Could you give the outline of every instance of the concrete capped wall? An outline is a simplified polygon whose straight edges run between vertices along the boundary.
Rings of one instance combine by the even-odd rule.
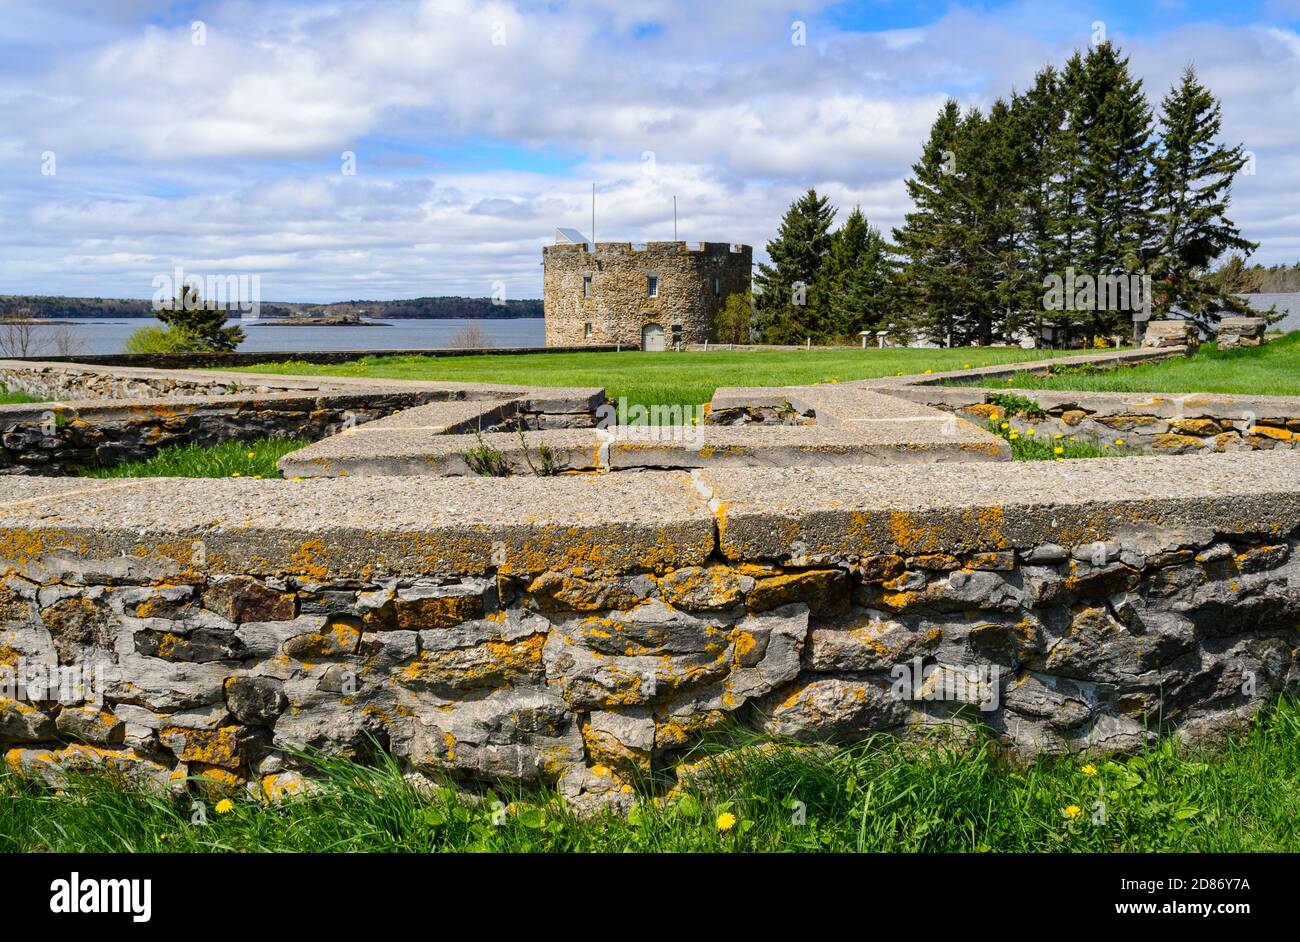
[[[311,745],[360,755],[376,740],[413,769],[475,779],[555,783],[575,805],[625,802],[648,772],[673,773],[691,745],[728,722],[798,739],[851,741],[879,731],[970,736],[979,728],[1023,755],[1139,749],[1163,730],[1211,736],[1246,720],[1271,694],[1300,683],[1300,455],[1259,454],[1050,463],[934,466],[920,477],[906,468],[758,469],[497,479],[357,478],[292,481],[28,479],[0,481],[0,665],[91,665],[100,679],[91,699],[0,700],[0,738],[9,768],[55,782],[67,766],[106,765],[162,786],[191,774],[270,797],[310,786],[287,751]]]

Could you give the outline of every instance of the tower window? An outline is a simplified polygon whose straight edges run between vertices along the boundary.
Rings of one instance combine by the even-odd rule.
[[[591,323],[586,323],[584,326],[584,339],[591,339],[593,335],[593,327]]]
[[[716,276],[713,280],[713,293],[715,297],[721,297],[721,279]]]
[[[659,283],[658,275],[649,275],[647,278],[647,297],[658,297]]]
[[[588,274],[583,276],[583,297],[588,298],[592,297],[592,275]]]

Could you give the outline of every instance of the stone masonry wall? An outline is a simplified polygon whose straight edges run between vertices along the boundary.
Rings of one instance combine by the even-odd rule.
[[[906,469],[773,469],[555,479],[428,481],[342,479],[313,482],[310,508],[292,498],[303,482],[183,482],[161,497],[145,482],[14,482],[0,509],[0,667],[81,670],[97,678],[97,697],[6,694],[0,702],[0,738],[9,768],[55,781],[67,765],[109,765],[139,779],[168,784],[191,774],[272,797],[306,786],[287,751],[311,745],[363,757],[377,744],[417,771],[474,779],[554,783],[576,805],[623,800],[653,774],[671,778],[687,748],[731,723],[807,741],[851,741],[875,732],[989,734],[1020,755],[1137,749],[1165,729],[1210,736],[1245,720],[1271,695],[1300,681],[1300,460],[1266,455],[1109,461],[1077,480],[1071,467],[947,466],[910,485]],[[769,489],[780,480],[796,490],[777,500]],[[1170,486],[1176,463],[1194,483]]]
[[[315,440],[425,402],[426,394],[394,393],[388,395],[334,396],[201,397],[194,399],[173,399],[153,405],[0,407],[0,475],[61,475],[148,458],[162,447],[185,444],[211,445],[230,440],[246,441],[266,437],[295,437]]]
[[[1155,454],[1188,454],[1300,448],[1300,400],[1295,397],[1243,396],[1204,394],[1101,393],[958,387],[912,386],[888,388],[888,393],[934,407],[949,410],[978,423],[1004,423],[1021,434],[1047,439],[1067,435]]]
[[[711,338],[713,319],[730,294],[750,290],[752,249],[739,245],[735,251],[727,243],[704,243],[700,251],[690,251],[685,242],[651,242],[643,249],[634,249],[630,243],[597,243],[594,253],[582,244],[546,246],[543,250],[546,341],[548,346],[616,344],[634,348],[641,346],[643,326],[653,323],[663,328],[666,343],[672,345],[675,325],[679,326],[682,343],[702,343]],[[657,297],[647,297],[647,278],[650,274],[659,277]],[[591,297],[584,297],[583,275],[591,275]],[[586,324],[591,324],[592,335],[586,336]],[[720,282],[715,294],[714,279]]]

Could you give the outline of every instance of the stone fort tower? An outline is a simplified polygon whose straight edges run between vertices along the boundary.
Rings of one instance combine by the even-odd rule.
[[[591,244],[573,230],[558,230],[556,244],[543,247],[545,332],[547,346],[620,344],[650,350],[670,349],[676,343],[701,343],[712,338],[713,321],[731,293],[750,291],[752,247],[708,242],[692,250],[685,241],[651,242],[642,245],[612,242]]]

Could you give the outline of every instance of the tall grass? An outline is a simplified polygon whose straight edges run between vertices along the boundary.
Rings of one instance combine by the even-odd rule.
[[[230,441],[214,445],[184,445],[166,446],[146,460],[84,471],[81,476],[100,478],[142,477],[225,477],[280,478],[276,462],[285,454],[305,447],[309,442],[303,439],[270,437],[244,442]]]
[[[0,850],[11,851],[724,851],[954,851],[959,852],[1300,851],[1300,705],[1284,699],[1262,713],[1249,730],[1220,745],[1181,749],[1171,739],[1129,760],[1046,759],[1024,768],[1009,764],[984,742],[965,748],[908,744],[884,736],[845,749],[749,748],[733,754],[698,785],[660,799],[643,798],[628,816],[606,812],[584,821],[572,814],[548,791],[503,788],[472,797],[444,785],[431,791],[413,786],[392,759],[380,754],[373,766],[320,757],[313,758],[320,790],[271,806],[237,795],[223,814],[211,798],[203,799],[207,823],[195,825],[195,798],[147,794],[98,777],[75,778],[61,793],[0,773]]]
[[[0,385],[0,405],[9,404],[17,404],[34,403],[46,401],[26,393],[20,390],[10,390],[7,386]]]

